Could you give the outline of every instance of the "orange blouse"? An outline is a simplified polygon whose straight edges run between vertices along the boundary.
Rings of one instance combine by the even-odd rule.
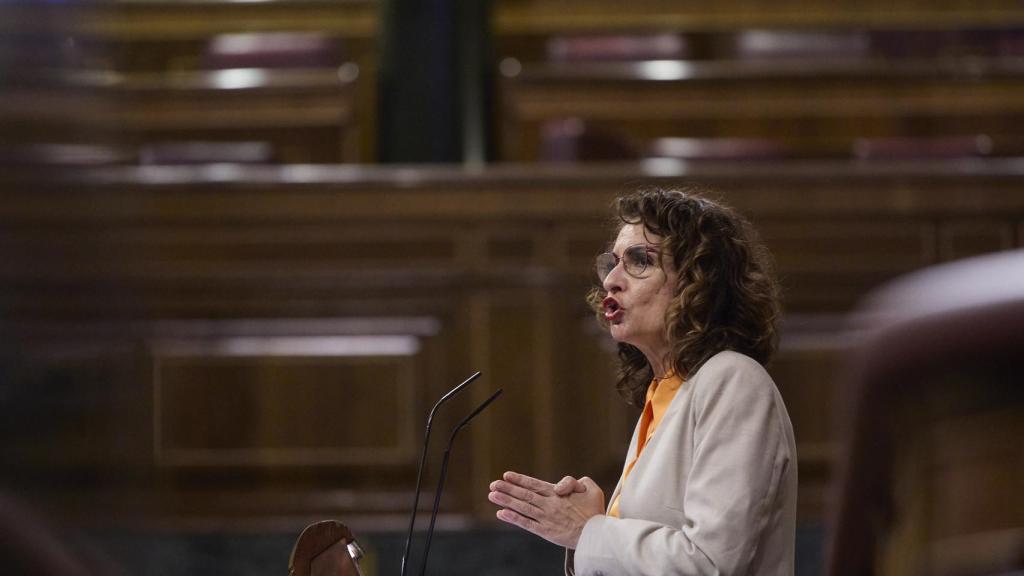
[[[683,381],[673,373],[662,379],[655,378],[648,387],[644,409],[640,421],[640,426],[636,454],[625,468],[621,482],[624,484],[646,445],[656,429],[668,407],[674,398]],[[609,507],[608,516],[619,517],[619,498],[617,494]]]

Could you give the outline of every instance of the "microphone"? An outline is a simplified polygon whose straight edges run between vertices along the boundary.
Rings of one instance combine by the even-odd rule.
[[[451,451],[455,438],[459,431],[503,393],[503,389],[499,389],[494,393],[467,416],[461,420],[452,432],[445,450],[433,506],[420,572],[420,576],[425,576],[428,556],[438,512]]]
[[[401,575],[406,576],[406,567],[410,551],[410,546],[414,528],[421,488],[422,475],[427,454],[433,418],[440,407],[470,383],[480,376],[482,372],[478,371],[449,391],[436,402],[429,414],[426,425],[423,447],[417,475],[415,493],[408,533],[402,558]]]

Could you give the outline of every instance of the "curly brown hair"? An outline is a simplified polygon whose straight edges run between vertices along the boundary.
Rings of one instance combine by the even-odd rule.
[[[771,256],[746,218],[720,202],[707,199],[708,191],[694,188],[670,189],[646,188],[617,199],[614,205],[617,225],[642,224],[646,231],[664,238],[664,254],[671,256],[679,276],[673,303],[667,313],[666,328],[675,372],[685,379],[717,352],[731,350],[748,355],[764,365],[770,360],[777,343],[776,322],[781,312],[779,291]],[[632,345],[618,343],[620,365],[617,387],[621,395],[634,405],[643,406],[647,388],[654,376],[652,368],[641,351]],[[588,303],[604,325],[601,304],[607,292],[596,286],[587,296]]]

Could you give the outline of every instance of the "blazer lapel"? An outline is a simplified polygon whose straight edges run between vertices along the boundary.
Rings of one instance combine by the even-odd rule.
[[[611,496],[606,503],[606,513],[610,512],[611,503],[615,501],[615,498],[620,496],[623,484],[623,477],[627,466],[636,450],[639,434],[640,420],[638,419],[635,425],[630,444],[627,450],[626,457],[616,486]],[[620,503],[620,511],[621,509],[621,501]]]
[[[693,378],[683,381],[659,422],[664,422],[671,419],[675,414],[681,410],[684,403],[683,397]],[[630,475],[641,473],[648,459],[643,456],[652,451],[660,436],[659,431],[664,428],[660,425],[656,428],[644,448],[644,453],[638,458]],[[635,453],[639,434],[639,421],[638,419],[627,454],[626,462],[623,467],[623,472]],[[622,494],[624,486],[623,477],[621,474],[612,497],[608,501],[606,512],[610,509],[610,504],[617,496],[620,501],[619,511],[622,512]]]

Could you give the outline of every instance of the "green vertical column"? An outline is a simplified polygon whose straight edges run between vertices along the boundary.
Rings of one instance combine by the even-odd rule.
[[[489,108],[490,26],[488,0],[382,0],[381,9],[382,20],[380,77],[379,152],[380,161],[394,163],[417,163],[482,161],[487,157]]]

